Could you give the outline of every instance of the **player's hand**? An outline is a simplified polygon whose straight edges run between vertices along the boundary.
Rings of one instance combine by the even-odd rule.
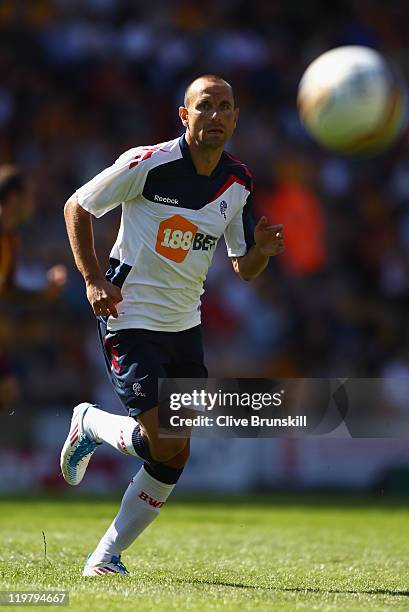
[[[67,280],[67,268],[63,265],[59,264],[55,265],[48,270],[47,277],[48,282],[50,287],[52,287],[61,291],[65,285]]]
[[[254,231],[254,237],[256,245],[261,253],[266,256],[273,256],[278,255],[284,252],[285,248],[283,233],[283,225],[269,225],[267,218],[264,215],[258,222]]]
[[[43,290],[42,295],[43,299],[52,301],[58,298],[62,292],[66,283],[67,279],[67,268],[63,265],[59,264],[52,267],[48,270],[47,277],[48,282],[47,287]]]
[[[96,316],[112,316],[117,318],[118,314],[116,305],[123,300],[121,290],[117,286],[105,280],[105,279],[97,282],[88,282],[86,288],[88,301],[89,301]]]

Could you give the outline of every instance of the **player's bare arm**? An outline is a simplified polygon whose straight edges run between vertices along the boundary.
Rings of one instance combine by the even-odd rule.
[[[104,279],[95,251],[91,214],[78,204],[77,198],[74,194],[67,202],[64,209],[64,213],[68,236],[76,265],[83,277],[86,284],[87,298],[96,315],[118,317],[116,306],[122,299],[121,289]]]
[[[263,216],[256,225],[254,232],[254,237],[255,243],[244,256],[232,258],[232,263],[234,271],[244,280],[251,280],[259,276],[267,266],[270,256],[275,256],[284,252],[285,248],[283,233],[283,225],[269,225],[267,218]]]

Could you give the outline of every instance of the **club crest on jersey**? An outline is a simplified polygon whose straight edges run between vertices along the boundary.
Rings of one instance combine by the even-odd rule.
[[[226,220],[227,202],[224,200],[222,200],[220,204],[220,212],[224,219]]]

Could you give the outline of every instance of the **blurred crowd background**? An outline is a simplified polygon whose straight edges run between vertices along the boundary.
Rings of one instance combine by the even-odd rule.
[[[250,166],[256,184],[255,217],[266,214],[272,223],[285,223],[287,252],[274,260],[258,281],[245,284],[234,275],[223,244],[219,245],[206,286],[203,309],[207,362],[210,375],[273,377],[384,377],[409,375],[409,141],[408,135],[391,151],[372,160],[339,158],[323,152],[309,139],[299,122],[295,105],[298,81],[309,62],[328,48],[349,44],[370,45],[390,57],[408,77],[409,63],[407,30],[409,4],[403,0],[344,0],[340,1],[210,0],[203,2],[180,0],[1,0],[0,5],[0,163],[18,163],[29,178],[35,201],[35,214],[22,230],[22,248],[16,282],[29,289],[43,286],[48,267],[59,262],[69,267],[68,283],[58,302],[47,306],[24,303],[0,308],[0,342],[6,350],[22,387],[21,410],[29,412],[57,406],[65,409],[81,400],[106,398],[105,409],[114,401],[100,356],[92,313],[85,298],[83,282],[74,267],[65,232],[62,210],[66,199],[81,185],[131,147],[169,140],[183,133],[176,113],[188,81],[203,73],[217,73],[232,83],[241,112],[238,129],[228,149]],[[118,215],[113,212],[94,224],[99,256],[104,267],[118,227]]]

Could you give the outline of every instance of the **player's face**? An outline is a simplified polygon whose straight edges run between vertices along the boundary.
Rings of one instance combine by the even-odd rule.
[[[181,107],[179,111],[182,122],[188,130],[190,138],[197,144],[205,147],[217,149],[223,147],[231,137],[235,129],[240,109],[234,107],[234,101],[231,89],[226,84],[212,81],[200,80],[191,92],[187,107]]]

